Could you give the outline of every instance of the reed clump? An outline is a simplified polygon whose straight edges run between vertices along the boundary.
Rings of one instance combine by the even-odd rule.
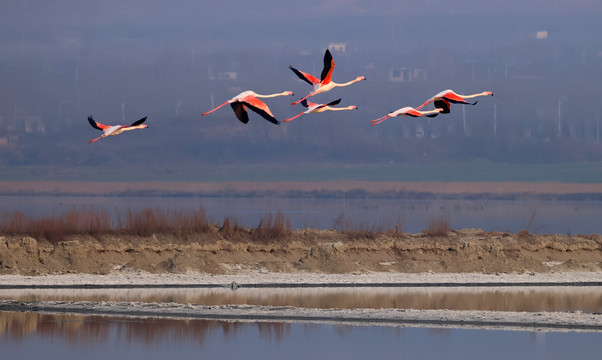
[[[421,232],[429,236],[447,236],[452,229],[450,225],[448,220],[444,218],[439,218],[435,219],[432,219],[428,221],[426,228]]]

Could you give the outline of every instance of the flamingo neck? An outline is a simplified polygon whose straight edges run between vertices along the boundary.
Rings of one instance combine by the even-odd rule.
[[[352,110],[355,109],[355,106],[348,106],[346,107],[340,107],[336,108],[332,107],[325,107],[329,110],[334,111],[348,110]]]
[[[332,84],[336,87],[340,87],[347,86],[359,81],[363,80],[363,77],[359,77],[355,79],[345,83],[336,83],[332,82]]]
[[[264,95],[256,94],[255,97],[260,98],[271,98],[275,97],[282,96],[292,95],[292,92],[288,91],[284,91],[284,92],[273,94],[268,95]]]

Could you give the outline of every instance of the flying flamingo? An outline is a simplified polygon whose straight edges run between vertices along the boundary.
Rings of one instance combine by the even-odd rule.
[[[404,107],[388,114],[380,118],[371,121],[371,126],[377,125],[389,118],[394,117],[400,116],[413,117],[420,117],[424,116],[429,117],[434,117],[438,115],[444,109],[438,108],[434,110],[426,111],[419,111],[412,107]]]
[[[95,121],[91,115],[88,118],[90,125],[96,129],[103,131],[104,133],[99,137],[89,141],[90,144],[98,140],[107,136],[118,135],[125,131],[147,128],[149,126],[142,123],[147,120],[147,116],[135,122],[130,125],[116,125],[112,126],[106,125],[101,124]]]
[[[336,100],[331,102],[327,104],[318,104],[309,102],[305,100],[301,100],[301,104],[309,109],[297,115],[287,119],[283,120],[283,122],[288,122],[304,114],[315,113],[320,113],[326,111],[333,111],[350,110],[357,109],[357,106],[350,106],[339,108],[331,107],[340,103],[341,99]]]
[[[490,91],[485,91],[480,93],[469,95],[461,95],[456,93],[452,90],[448,89],[440,92],[428,100],[423,104],[415,109],[419,110],[426,105],[432,102],[435,102],[441,100],[444,102],[439,102],[434,105],[438,107],[441,106],[443,107],[443,113],[449,113],[449,103],[463,104],[470,105],[475,105],[478,101],[471,103],[465,100],[481,96],[493,96],[493,93]]]
[[[202,117],[228,104],[230,104],[235,113],[236,117],[245,124],[247,124],[249,120],[247,110],[249,108],[267,120],[274,124],[278,125],[279,121],[274,116],[266,104],[257,98],[270,98],[280,96],[294,95],[292,91],[286,91],[279,93],[268,95],[261,95],[251,91],[245,91],[211,110],[201,114]]]
[[[332,72],[335,66],[332,56],[329,50],[327,49],[323,58],[324,66],[319,80],[317,78],[307,73],[298,70],[290,65],[289,68],[301,79],[305,81],[314,87],[314,91],[309,93],[308,95],[301,99],[292,103],[292,105],[295,105],[311,96],[329,91],[336,87],[342,87],[347,86],[362,80],[366,80],[365,76],[360,76],[346,83],[336,83],[332,81]]]

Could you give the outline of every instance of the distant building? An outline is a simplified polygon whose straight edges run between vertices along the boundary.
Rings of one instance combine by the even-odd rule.
[[[422,81],[426,81],[427,77],[427,73],[424,69],[410,68],[396,67],[392,67],[389,73],[389,81],[394,82],[405,82]]]
[[[330,43],[328,47],[328,49],[332,52],[340,52],[345,53],[346,51],[346,43]]]
[[[20,118],[20,122],[24,125],[24,129],[26,133],[33,133],[35,132],[44,133],[46,132],[45,125],[40,116],[23,116]]]
[[[238,72],[231,71],[229,72],[218,72],[217,74],[213,73],[210,73],[209,79],[212,80],[230,81],[234,81],[237,80],[238,76]]]

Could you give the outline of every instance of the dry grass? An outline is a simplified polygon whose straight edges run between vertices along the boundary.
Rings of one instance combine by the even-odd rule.
[[[252,240],[259,242],[265,242],[277,240],[283,240],[289,237],[292,233],[290,219],[286,218],[283,213],[279,211],[274,217],[270,214],[267,214],[261,219],[257,228],[252,233]]]
[[[129,210],[125,213],[117,214],[113,220],[107,212],[95,212],[88,210],[70,211],[57,216],[53,215],[35,219],[27,216],[20,212],[6,213],[0,216],[0,234],[5,235],[30,236],[39,239],[45,239],[50,242],[55,243],[66,240],[68,236],[79,235],[87,235],[94,236],[110,234],[147,237],[156,234],[169,234],[182,238],[186,238],[191,235],[209,233],[212,228],[219,228],[219,234],[230,240],[251,241],[263,243],[287,240],[292,234],[291,221],[281,212],[263,215],[256,228],[247,229],[239,225],[236,220],[230,217],[225,217],[221,225],[209,223],[204,208],[193,211],[185,212],[180,211],[172,212],[159,209],[146,209],[139,211]],[[361,238],[374,239],[383,234],[391,236],[403,236],[403,227],[400,219],[393,227],[375,225],[355,224],[342,213],[335,221],[335,229],[355,239]]]
[[[5,213],[0,219],[0,234],[29,236],[39,239],[45,239],[54,243],[65,240],[67,236],[76,235],[89,235],[93,236],[105,234],[123,234],[141,236],[149,236],[153,234],[172,234],[179,237],[188,235],[208,232],[210,228],[206,215],[205,210],[201,209],[185,213],[180,211],[172,213],[157,209],[145,209],[139,212],[129,211],[124,215],[118,215],[116,224],[112,224],[110,216],[107,212],[95,212],[84,209],[79,211],[69,211],[58,216],[52,215],[35,219],[25,216],[22,212]]]
[[[19,212],[5,214],[0,221],[0,233],[12,235],[25,235],[37,238],[43,238],[53,242],[63,241],[66,236],[70,235],[85,234],[96,235],[113,232],[109,215],[106,213],[97,213],[87,210],[83,210],[78,212],[73,211],[67,212],[59,216],[52,215],[43,217],[39,219],[32,219]]]
[[[428,223],[426,228],[421,232],[429,236],[446,236],[452,229],[450,225],[448,220],[443,218],[436,219],[431,219]]]
[[[375,239],[378,235],[385,234],[392,236],[403,236],[403,226],[401,218],[398,218],[396,223],[391,227],[383,224],[381,225],[374,224],[370,225],[364,224],[356,224],[346,217],[345,213],[341,212],[334,221],[334,229],[350,236],[355,239],[360,238]]]

